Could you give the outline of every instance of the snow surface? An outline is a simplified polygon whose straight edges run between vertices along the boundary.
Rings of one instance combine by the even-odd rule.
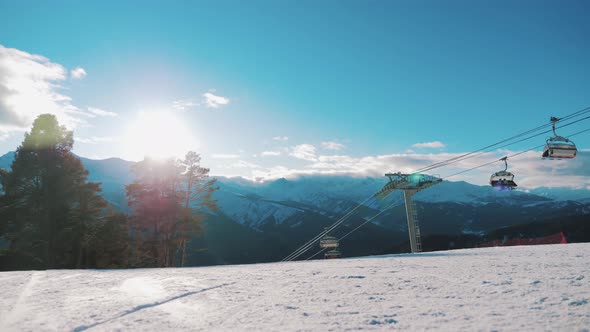
[[[491,248],[333,260],[177,269],[93,270],[56,270],[0,273],[0,331],[41,331],[48,330],[71,331],[135,330],[288,331],[392,330],[414,330],[475,331],[479,330],[578,331],[590,328],[590,244],[554,245]]]

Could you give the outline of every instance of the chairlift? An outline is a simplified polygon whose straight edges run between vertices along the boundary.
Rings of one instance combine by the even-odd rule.
[[[320,247],[324,248],[333,249],[339,247],[339,242],[337,238],[330,236],[325,235],[320,241]]]
[[[575,157],[577,153],[577,148],[573,141],[569,140],[568,138],[557,135],[555,129],[555,125],[560,119],[555,117],[551,117],[552,126],[553,132],[555,136],[551,137],[546,140],[546,145],[542,154],[542,158],[558,159],[571,159]]]
[[[503,171],[499,171],[492,174],[490,178],[490,185],[495,188],[499,190],[511,190],[518,186],[514,181],[514,175],[510,172],[507,171],[507,157],[504,157],[499,160],[504,161],[505,165],[505,169]]]
[[[328,251],[324,254],[324,258],[327,259],[336,259],[341,257],[341,254],[339,250],[335,249]]]

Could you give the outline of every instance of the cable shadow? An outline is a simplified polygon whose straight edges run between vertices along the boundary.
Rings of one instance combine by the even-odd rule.
[[[106,320],[100,321],[90,325],[84,325],[77,327],[71,331],[76,332],[84,331],[97,326],[107,323],[126,316],[137,312],[146,309],[158,306],[179,299],[200,293],[218,288],[224,287],[230,285],[237,283],[233,282],[207,288],[202,289],[197,291],[188,292],[165,300],[148,304],[140,305],[126,311],[112,318]]]

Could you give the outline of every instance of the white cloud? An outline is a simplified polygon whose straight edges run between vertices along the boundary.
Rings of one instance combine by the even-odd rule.
[[[193,99],[180,99],[173,101],[172,106],[174,109],[183,111],[195,107],[199,107],[204,105],[207,108],[218,108],[225,105],[228,105],[230,102],[229,98],[217,95],[214,94],[215,90],[211,90],[203,94],[202,95],[202,101],[198,102]]]
[[[93,117],[97,116],[102,117],[114,117],[118,116],[118,114],[114,112],[104,110],[97,108],[92,107],[88,107],[87,110],[90,115],[88,116]]]
[[[258,169],[252,170],[252,176],[255,181],[260,182],[264,181],[277,179],[282,178],[290,178],[306,174],[305,171],[293,169],[289,169],[288,167],[282,166],[275,166],[270,168],[264,169]]]
[[[173,108],[179,110],[185,110],[192,107],[199,106],[199,104],[190,99],[181,99],[173,102]]]
[[[332,150],[336,151],[341,150],[345,148],[345,145],[335,142],[331,141],[321,142],[322,147],[327,150]]]
[[[271,180],[283,177],[292,178],[304,175],[336,175],[381,177],[388,172],[411,172],[429,165],[463,155],[465,153],[411,154],[394,154],[358,157],[343,155],[314,155],[315,150],[299,147],[298,152],[307,151],[300,157],[315,158],[312,163],[302,167],[294,168],[286,166],[278,166],[262,167],[258,165],[249,169],[248,164],[242,163],[242,174],[250,174],[250,178],[260,181]],[[534,189],[541,187],[567,187],[576,189],[590,188],[590,151],[579,151],[578,156],[572,160],[544,160],[540,158],[541,151],[531,151],[519,155],[509,160],[509,171],[515,174],[515,178],[520,190]],[[519,151],[498,150],[474,155],[472,157],[450,165],[432,170],[426,173],[446,178],[451,181],[465,181],[479,185],[488,185],[489,178],[492,173],[504,169],[504,164],[498,160],[501,156],[514,154]],[[492,164],[476,169],[471,169],[491,162]],[[454,175],[465,170],[469,171],[458,175]]]
[[[265,151],[261,153],[261,156],[280,156],[281,154],[281,152],[279,151]]]
[[[115,140],[113,137],[107,137],[93,136],[88,138],[82,137],[76,137],[74,142],[78,142],[88,144],[95,144],[105,142],[111,142]]]
[[[230,103],[230,101],[228,98],[216,95],[211,92],[208,92],[203,94],[205,106],[208,108],[218,108],[223,105],[226,105]]]
[[[512,172],[516,175],[515,182],[521,187],[525,187],[528,189],[534,189],[540,187],[547,187],[551,188],[560,187],[566,187],[578,189],[587,188],[590,186],[590,150],[583,150],[578,152],[577,158],[569,160],[544,160],[540,158],[540,152],[530,151],[508,160],[509,167],[508,171]],[[504,156],[514,154],[514,151],[502,151]],[[498,163],[497,168],[501,168],[502,163]]]
[[[43,113],[55,114],[61,123],[71,128],[85,122],[80,116],[80,110],[71,103],[71,98],[61,92],[62,87],[58,83],[67,80],[67,70],[61,65],[53,63],[43,56],[28,53],[12,48],[7,48],[0,45],[0,131],[4,136],[13,131],[20,131],[28,129],[35,117]]]
[[[272,138],[273,140],[278,141],[288,141],[289,137],[285,136],[276,136]]]
[[[316,149],[313,145],[309,144],[300,144],[302,145],[297,145],[291,148],[291,150],[290,155],[296,158],[310,161],[314,161],[317,159],[316,156]]]
[[[74,79],[83,79],[87,74],[85,70],[81,67],[80,68],[79,66],[74,69],[70,71],[71,78]]]
[[[237,159],[241,156],[237,154],[214,154],[213,153],[212,158],[217,159]]]
[[[413,144],[412,147],[419,148],[431,148],[435,149],[438,148],[442,148],[446,147],[446,145],[439,141],[434,141],[430,142],[426,142]]]
[[[260,168],[260,166],[256,164],[242,160],[240,160],[235,163],[231,165],[231,167],[240,168],[245,168],[256,169]]]

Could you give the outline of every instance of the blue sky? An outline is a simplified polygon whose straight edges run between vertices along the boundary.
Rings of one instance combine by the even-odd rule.
[[[186,142],[178,145],[178,150],[190,148],[202,153],[205,161],[215,174],[268,178],[291,174],[340,171],[376,174],[383,166],[401,169],[413,166],[397,155],[418,154],[426,162],[472,150],[545,123],[550,115],[566,115],[590,105],[590,2],[589,1],[132,1],[103,1],[94,3],[77,1],[24,1],[0,3],[0,43],[4,48],[4,80],[19,81],[20,69],[6,75],[7,58],[20,57],[41,63],[48,72],[41,77],[27,76],[42,92],[35,100],[49,96],[51,102],[16,107],[15,99],[0,105],[0,153],[14,149],[22,139],[22,130],[33,115],[44,112],[41,108],[66,107],[56,111],[75,131],[77,153],[86,157],[137,159],[149,149],[141,143],[154,137],[172,137]],[[579,147],[590,147],[590,133],[575,139]],[[590,127],[590,120],[564,130],[563,134]],[[165,129],[140,130],[146,127],[145,117]],[[543,143],[530,141],[510,148],[515,151]],[[7,112],[26,114],[13,123]],[[141,137],[131,143],[129,130]],[[368,172],[361,164],[372,164],[375,168]],[[20,86],[22,99],[30,89]]]

